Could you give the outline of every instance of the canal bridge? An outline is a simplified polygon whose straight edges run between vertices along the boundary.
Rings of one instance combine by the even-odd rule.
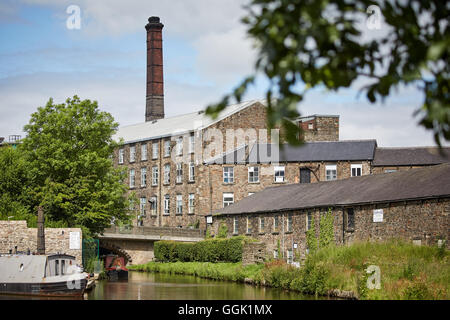
[[[104,252],[109,252],[120,255],[125,258],[127,264],[141,264],[150,261],[154,258],[154,241],[167,240],[185,242],[195,242],[204,240],[205,236],[205,230],[199,229],[164,227],[122,227],[114,226],[105,230],[99,237],[100,250]]]

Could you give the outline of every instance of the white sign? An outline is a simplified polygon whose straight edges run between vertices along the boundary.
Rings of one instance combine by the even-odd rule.
[[[69,247],[69,249],[80,249],[80,232],[70,232]]]
[[[212,216],[207,216],[206,218],[206,222],[209,224],[213,223],[212,222]]]
[[[374,209],[373,212],[373,222],[383,222],[383,209]]]
[[[294,249],[297,249],[298,245],[297,247],[297,243],[294,243],[293,246]]]

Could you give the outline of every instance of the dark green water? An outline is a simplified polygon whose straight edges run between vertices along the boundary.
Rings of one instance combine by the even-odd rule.
[[[128,281],[99,281],[94,289],[87,294],[87,299],[92,300],[266,300],[297,300],[314,299],[314,297],[302,295],[298,293],[271,288],[258,287],[245,284],[204,279],[192,276],[162,274],[158,273],[130,272]]]

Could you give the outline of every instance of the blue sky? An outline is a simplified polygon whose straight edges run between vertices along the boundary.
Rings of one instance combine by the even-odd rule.
[[[110,112],[121,125],[143,122],[145,111],[146,36],[144,27],[149,16],[159,16],[163,25],[164,55],[165,107],[166,117],[202,109],[210,103],[216,102],[245,76],[251,73],[256,54],[240,20],[245,13],[241,6],[246,1],[179,0],[165,1],[116,0],[76,1],[54,0],[7,0],[0,3],[0,120],[0,136],[23,134],[22,129],[38,106],[43,106],[51,96],[57,102],[63,102],[66,98],[74,95],[98,101],[101,109]],[[298,108],[302,114],[340,114],[340,139],[377,139],[379,146],[407,146],[434,145],[431,133],[414,124],[419,120],[411,115],[420,105],[423,96],[413,88],[403,88],[383,104],[370,105],[363,95],[357,98],[358,86],[334,94],[315,89]],[[81,29],[69,30],[65,23],[70,15],[65,12],[69,5],[78,5],[81,11]],[[245,97],[246,100],[264,98],[264,81],[260,81]]]

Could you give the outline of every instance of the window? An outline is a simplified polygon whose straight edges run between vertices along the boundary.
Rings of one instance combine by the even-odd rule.
[[[152,144],[152,159],[157,159],[158,157],[159,150],[159,146],[157,142]]]
[[[274,216],[273,219],[273,232],[279,232],[279,216]]]
[[[135,171],[134,169],[130,169],[130,173],[129,177],[130,179],[129,184],[130,182],[130,188],[134,188],[135,186]]]
[[[55,260],[55,276],[59,275],[59,260]]]
[[[291,214],[290,213],[287,217],[287,232],[292,232],[293,230],[293,218]]]
[[[64,275],[65,273],[65,260],[61,260],[61,275]]]
[[[176,213],[178,214],[182,214],[183,203],[182,200],[182,195],[177,195],[176,198]]]
[[[362,164],[351,164],[351,175],[352,177],[357,176],[361,176],[362,174]]]
[[[171,152],[170,140],[165,140],[164,143],[164,157],[169,157]]]
[[[141,197],[140,200],[140,217],[146,217],[146,199],[145,197]]]
[[[253,192],[249,192],[248,195],[249,196],[254,195],[252,194],[256,194]]]
[[[308,123],[308,129],[311,130],[314,128],[313,123]]]
[[[176,144],[176,150],[177,156],[179,156],[183,154],[183,139],[184,138],[180,137],[178,139],[177,137]]]
[[[170,211],[170,197],[169,195],[165,195],[164,198],[164,213],[165,215],[169,215]]]
[[[189,153],[194,153],[195,145],[195,136],[192,134],[189,139]]]
[[[124,149],[122,148],[120,149],[119,150],[119,158],[118,160],[119,164],[123,164],[124,162]]]
[[[190,195],[189,193],[188,204],[188,213],[190,214],[194,214],[195,212],[195,194],[191,193]]]
[[[326,179],[327,181],[336,180],[337,178],[337,166],[335,165],[326,165]]]
[[[193,162],[190,162],[189,165],[189,180],[190,182],[194,182],[195,180],[195,167]]]
[[[348,208],[347,211],[347,223],[346,223],[348,231],[349,230],[353,230],[355,226],[354,212],[353,208]]]
[[[159,175],[159,168],[157,166],[153,166],[155,167],[152,167],[152,185],[154,186],[158,185]]]
[[[251,222],[248,216],[246,219],[247,228],[246,229],[247,231],[246,232],[247,234],[251,234],[252,232]]]
[[[248,182],[251,183],[255,183],[259,182],[259,167],[255,166],[257,167],[249,167],[248,170]]]
[[[287,263],[292,263],[293,261],[293,251],[292,249],[288,249],[286,253],[287,253]]]
[[[143,161],[147,160],[147,144],[145,143],[146,144],[141,144],[141,161]]]
[[[278,259],[278,251],[279,250],[275,249],[273,251],[273,257],[274,259]]]
[[[238,218],[236,217],[234,217],[233,222],[233,232],[234,234],[238,234],[239,233],[238,228]]]
[[[182,163],[177,163],[176,168],[176,183],[182,183],[183,176],[183,172]]]
[[[383,171],[386,173],[390,173],[395,172],[398,170],[394,169],[387,169]]]
[[[260,233],[264,233],[265,227],[265,219],[264,217],[260,217],[259,220],[259,231]]]
[[[234,193],[224,193],[223,196],[223,206],[225,209],[225,207],[234,203]]]
[[[285,180],[285,167],[283,166],[275,166],[274,168],[275,182],[284,182]]]
[[[156,196],[152,196],[149,201],[150,203],[150,211],[151,215],[156,215],[157,213],[157,209],[158,205],[157,202],[157,198]]]
[[[130,162],[135,162],[135,158],[136,150],[135,146],[130,146]]]
[[[234,168],[232,167],[223,167],[223,182],[226,183],[234,183]]]
[[[164,167],[164,184],[169,184],[170,182],[170,164],[166,164]]]
[[[306,216],[306,230],[310,230],[310,229],[312,226],[312,213],[310,212],[308,212]]]
[[[141,168],[141,187],[145,187],[146,186],[147,176],[147,168]]]

